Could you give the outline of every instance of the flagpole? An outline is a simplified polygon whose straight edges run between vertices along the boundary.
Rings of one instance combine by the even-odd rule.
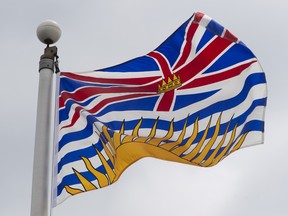
[[[39,64],[39,80],[38,99],[37,108],[36,129],[35,138],[34,157],[33,172],[32,187],[31,210],[31,216],[51,216],[51,178],[52,168],[51,163],[53,144],[53,91],[54,93],[53,84],[53,77],[55,65],[55,61],[57,57],[57,46],[50,47],[49,45],[55,43],[61,37],[61,30],[59,26],[55,21],[48,20],[41,23],[37,29],[37,35],[40,41],[47,45],[42,56],[41,56]]]

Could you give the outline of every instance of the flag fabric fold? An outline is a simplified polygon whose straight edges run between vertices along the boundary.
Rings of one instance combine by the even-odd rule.
[[[236,150],[248,146],[263,143],[264,123],[264,114],[267,97],[265,75],[256,57],[246,45],[225,28],[206,15],[197,12],[174,32],[169,38],[153,51],[145,55],[115,66],[99,70],[80,73],[60,72],[59,81],[57,136],[57,142],[55,146],[54,206],[62,202],[67,198],[76,194],[105,187],[117,181],[125,169],[138,160],[145,157],[150,157],[204,167],[215,165]]]

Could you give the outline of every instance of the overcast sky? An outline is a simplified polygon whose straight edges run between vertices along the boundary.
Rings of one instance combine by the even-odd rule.
[[[286,68],[288,60],[288,32],[287,28],[288,12],[287,0],[243,0],[239,1],[223,0],[179,0],[175,1],[159,0],[97,0],[89,1],[53,0],[47,1],[31,0],[25,1],[1,0],[0,13],[0,63],[1,67],[0,104],[0,146],[1,178],[0,215],[11,216],[30,215],[30,207],[32,180],[32,174],[38,83],[38,62],[45,46],[38,41],[35,31],[38,25],[47,18],[54,19],[61,25],[63,34],[57,45],[59,52],[61,70],[75,72],[107,67],[150,52],[162,42],[196,11],[200,11],[208,15],[226,27],[248,45],[258,58],[266,73],[268,84],[268,105],[266,111],[265,144],[240,150],[213,168],[201,168],[152,159],[143,159],[126,170],[118,182],[109,187],[70,198],[53,210],[53,216],[99,215],[104,216],[116,215],[123,216],[152,216],[156,215],[170,216],[174,215],[217,216],[288,216],[288,156],[287,126],[288,116],[288,72]]]

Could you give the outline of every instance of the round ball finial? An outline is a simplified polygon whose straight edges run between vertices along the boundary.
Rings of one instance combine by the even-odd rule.
[[[56,22],[52,20],[45,20],[38,26],[37,31],[37,35],[39,40],[43,43],[49,45],[57,42],[59,39],[61,35],[61,30],[57,22]]]

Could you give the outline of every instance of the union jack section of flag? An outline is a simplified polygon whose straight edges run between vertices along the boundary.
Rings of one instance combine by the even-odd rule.
[[[68,197],[79,193],[104,187],[116,182],[124,170],[138,160],[144,157],[151,157],[204,167],[213,166],[233,152],[243,147],[263,143],[264,121],[264,111],[267,99],[265,75],[257,59],[247,46],[225,28],[206,15],[198,12],[175,31],[169,38],[153,51],[145,55],[115,66],[99,70],[79,73],[61,72],[58,77],[59,85],[57,136],[57,142],[55,146],[54,205],[61,203]]]

